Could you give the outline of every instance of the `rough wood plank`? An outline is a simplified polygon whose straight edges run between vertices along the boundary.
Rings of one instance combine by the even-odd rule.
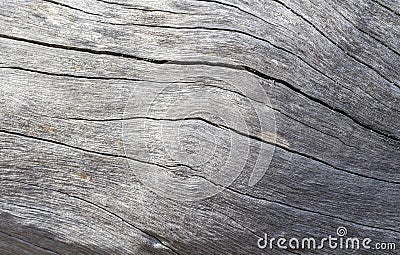
[[[0,2],[0,105],[0,254],[355,254],[352,250],[259,249],[256,242],[267,233],[274,237],[320,238],[335,234],[338,227],[346,226],[349,236],[368,237],[377,242],[393,242],[400,245],[400,180],[399,63],[399,2],[380,0],[341,1],[231,0],[138,1],[94,0],[6,0]],[[361,254],[377,254],[374,250],[363,250]],[[398,254],[393,249],[379,254]]]

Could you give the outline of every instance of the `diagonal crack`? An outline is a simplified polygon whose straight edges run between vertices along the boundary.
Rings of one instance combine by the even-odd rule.
[[[372,34],[369,33],[360,28],[349,19],[340,11],[328,2],[327,1],[328,6],[329,6],[333,9],[349,23],[359,31],[368,36],[379,42],[381,44],[387,48],[395,54],[399,56],[400,56],[400,53],[394,49],[393,49],[387,44],[383,41],[381,40],[377,37]]]
[[[212,126],[217,128],[221,128],[226,130],[231,131],[237,134],[262,143],[275,146],[288,152],[299,155],[306,158],[313,160],[328,166],[336,170],[340,171],[345,172],[351,175],[375,180],[376,181],[384,182],[394,184],[400,184],[400,182],[396,181],[391,181],[378,178],[358,173],[345,169],[334,166],[334,165],[316,157],[309,155],[305,153],[294,150],[287,147],[274,142],[270,142],[258,137],[258,136],[253,135],[242,132],[225,125],[221,124],[217,124],[210,121],[201,117],[172,118],[158,118],[148,116],[144,117],[136,117],[124,118],[108,119],[104,121],[126,121],[130,120],[141,119],[157,121],[170,121],[174,122],[179,121],[189,121],[187,120],[196,121],[200,121],[208,124]],[[71,120],[92,121],[99,121],[97,120],[93,120],[82,118],[67,118]]]
[[[182,12],[177,12],[166,10],[162,10],[146,8],[141,8],[127,3],[123,3],[113,2],[105,0],[94,0],[96,1],[111,5],[115,5],[125,7],[125,9],[130,9],[142,11],[153,12],[161,12],[173,14],[192,15],[193,15],[192,13]]]
[[[147,80],[136,79],[123,77],[106,77],[74,75],[61,73],[57,73],[42,71],[31,69],[12,66],[0,66],[0,69],[10,69],[29,72],[34,73],[38,73],[44,75],[63,77],[67,77],[81,79],[106,80],[112,80],[137,81],[144,81],[158,83],[172,83],[170,82],[163,82]],[[236,94],[251,101],[258,103],[271,109],[285,116],[290,119],[295,121],[316,131],[336,139],[347,147],[358,148],[349,144],[344,141],[339,137],[332,135],[305,123],[298,119],[292,117],[279,109],[265,103],[252,98],[240,92],[222,87],[208,84],[204,85],[205,86],[223,90],[232,93]],[[121,120],[117,118],[115,119],[83,119],[86,121],[116,121]],[[180,83],[185,84],[189,83],[190,85],[197,82],[191,82],[179,81]],[[66,118],[71,119],[79,120],[79,118]],[[66,119],[59,117],[55,117],[61,119]],[[49,117],[48,115],[43,117]],[[173,83],[178,83],[178,82],[172,82]]]
[[[333,218],[359,225],[367,227],[376,229],[392,231],[393,232],[400,233],[394,229],[386,228],[379,228],[361,224],[362,223],[353,222],[339,217],[310,210],[311,209],[302,208],[281,202],[272,200],[267,200],[267,199],[254,196],[247,193],[242,193],[239,191],[229,187],[226,187],[226,189],[238,194],[251,197],[258,200],[263,200],[268,202],[282,205],[288,207],[297,209],[303,211],[318,214],[324,216]],[[7,131],[5,132],[0,129],[0,133],[4,133],[23,137],[47,142],[57,144],[91,153],[98,154],[104,156],[112,157],[125,158],[130,159],[136,161],[135,159],[127,158],[126,156],[114,155],[100,152],[96,152],[76,147],[63,144],[64,143],[55,142],[50,140],[29,136]],[[377,181],[381,181],[386,182],[393,184],[400,184],[394,182],[376,179],[377,178],[363,176],[363,177]],[[155,165],[163,168],[170,169],[166,166],[143,161],[138,161],[140,162],[146,164]],[[198,175],[191,175],[197,177],[204,179],[217,186],[222,186],[202,176]],[[220,127],[224,125],[218,125],[207,121],[211,125]],[[183,165],[191,169],[194,169],[189,166]],[[285,148],[281,147],[281,149],[286,150]],[[197,120],[201,118],[195,118]],[[176,121],[175,119],[170,121]],[[258,140],[260,138],[254,138]],[[294,152],[292,152],[298,154],[300,153]],[[10,181],[16,181],[15,179]],[[356,176],[357,174],[352,173]],[[64,193],[69,196],[71,195]],[[308,155],[304,157],[309,157]],[[59,191],[53,190],[57,192]],[[102,208],[106,210],[108,209]]]
[[[139,61],[144,61],[156,64],[164,64],[187,65],[197,65],[216,66],[239,70],[245,70],[258,76],[265,79],[272,80],[276,82],[284,85],[290,89],[313,101],[326,107],[333,111],[337,112],[349,118],[354,122],[365,129],[370,130],[384,137],[392,139],[396,141],[400,141],[400,139],[394,135],[375,129],[370,125],[364,124],[342,110],[331,106],[323,101],[319,99],[307,94],[289,83],[281,79],[270,76],[259,71],[251,67],[243,65],[239,65],[223,63],[219,62],[199,61],[183,61],[161,60],[152,59],[134,56],[129,54],[113,52],[114,51],[105,51],[95,50],[87,48],[81,48],[73,46],[68,46],[43,42],[12,36],[0,34],[0,38],[4,38],[43,46],[62,49],[101,55],[108,55],[118,57],[122,57],[126,58],[135,59]]]
[[[268,43],[274,47],[293,55],[298,58],[307,65],[319,73],[333,82],[350,91],[354,92],[350,86],[350,88],[346,87],[310,64],[301,57],[282,47],[280,47],[267,40],[239,30],[226,29],[216,28],[208,28],[211,30],[218,30],[232,32],[236,33],[240,33]],[[132,23],[119,24],[115,23],[92,20],[103,24],[120,25],[130,25],[150,27],[166,28],[181,29],[203,29],[207,30],[207,27],[175,27],[151,25]],[[245,13],[257,18],[270,25],[274,26],[278,26],[290,31],[294,32],[289,29],[283,26],[271,23],[261,18],[256,15],[246,11],[234,5],[225,3],[219,1],[213,0],[198,0],[196,1],[211,2],[227,6],[233,8],[237,9]],[[387,105],[383,102],[364,90],[361,90],[365,93],[378,102],[387,107],[391,109],[398,110],[389,105]],[[310,22],[311,26],[323,35],[327,39],[342,50],[347,54],[347,52],[341,48],[332,41],[320,31]],[[132,6],[124,3],[119,3],[111,2],[104,0],[96,0],[105,3],[126,6]],[[282,4],[292,12],[298,16],[304,19],[301,15],[298,14],[282,3],[278,1],[278,3]],[[159,11],[157,10],[135,8],[131,8],[145,11]],[[170,12],[176,14],[188,14],[186,13],[178,13]],[[397,84],[393,83],[396,86],[400,88]],[[53,0],[46,0],[51,1]]]
[[[98,80],[119,80],[123,81],[142,82],[150,82],[154,83],[165,84],[177,83],[179,82],[171,81],[160,81],[154,80],[138,79],[126,77],[119,77],[99,76],[95,76],[77,75],[66,73],[57,73],[27,68],[20,67],[16,66],[0,66],[0,69],[8,69],[22,71],[33,73],[36,73],[49,76],[64,77],[72,78],[77,79]],[[181,81],[179,83],[183,84],[187,84],[196,83],[194,82],[187,82]],[[0,65],[2,64],[4,63],[0,63]],[[48,117],[50,116],[46,116],[44,117]]]
[[[3,181],[9,181],[14,182],[33,187],[36,187],[37,189],[49,191],[64,195],[70,198],[75,199],[90,205],[111,216],[120,220],[124,223],[135,229],[143,234],[150,239],[154,240],[161,245],[167,249],[171,251],[177,255],[179,255],[179,254],[176,250],[169,246],[158,237],[149,233],[146,231],[132,224],[132,223],[125,219],[121,216],[113,212],[102,206],[83,198],[58,190],[52,189],[48,187],[43,187],[39,185],[30,183],[27,183],[19,180],[9,179],[3,179]]]
[[[62,3],[57,2],[53,0],[42,0],[42,1],[58,5],[74,10],[82,12],[90,15],[101,16],[102,16],[102,15],[95,13],[88,12],[72,6]]]
[[[279,24],[272,23],[257,15],[251,12],[245,10],[235,5],[219,1],[215,0],[195,0],[199,2],[204,2],[213,3],[229,7],[235,9],[236,9],[253,17],[262,21],[263,22],[272,26],[275,26],[280,27],[293,33],[295,34],[297,33],[293,31],[286,27]]]
[[[100,80],[116,80],[131,81],[138,82],[142,81],[146,81],[147,80],[135,79],[133,78],[119,77],[93,76],[77,75],[65,73],[58,73],[43,71],[26,68],[15,66],[0,66],[0,69],[10,69],[40,74],[45,75],[61,77],[66,77],[79,79]]]
[[[163,168],[167,168],[166,166],[159,164],[138,159],[128,157],[125,155],[121,155],[103,152],[96,151],[75,146],[71,145],[61,142],[39,137],[19,133],[11,131],[1,130],[0,128],[0,133],[16,136],[17,136],[40,141],[57,145],[62,146],[81,151],[85,152],[102,156],[109,157],[125,159],[134,161],[139,163],[152,165]]]
[[[309,155],[305,153],[294,150],[287,147],[274,142],[270,142],[262,139],[257,136],[245,133],[241,131],[236,130],[232,128],[222,124],[216,124],[206,119],[200,117],[184,118],[164,118],[142,117],[133,117],[129,118],[115,119],[116,120],[125,120],[142,119],[158,121],[189,121],[187,120],[196,121],[200,121],[208,124],[212,126],[217,128],[221,128],[226,130],[231,131],[237,134],[259,142],[274,146],[294,154],[300,155],[301,156],[326,165],[338,171],[347,173],[351,175],[386,183],[396,184],[400,184],[400,182],[396,181],[386,180],[362,174],[358,173],[345,169],[337,167],[332,164],[325,161],[314,156]],[[166,169],[170,169],[168,167],[161,164],[146,161],[129,157],[125,155],[120,155],[103,152],[100,152],[83,148],[52,140],[29,135],[23,134],[16,132],[4,130],[0,130],[0,133],[23,137],[40,141],[59,145],[86,152],[96,154],[103,156],[128,159],[135,161],[140,163],[153,165],[159,167]],[[84,119],[74,118],[73,120],[86,120]]]
[[[391,84],[393,84],[397,87],[400,88],[400,86],[394,82],[385,77],[380,71],[364,61],[363,61],[358,57],[351,54],[338,44],[336,43],[330,38],[320,29],[310,21],[302,15],[301,14],[296,12],[288,6],[283,2],[279,0],[271,0],[280,4],[297,16],[303,20],[310,25],[325,38],[329,41],[336,46],[348,56],[353,59],[357,62],[371,69],[372,70],[385,80]]]
[[[376,0],[370,0],[373,2],[377,4],[383,8],[391,12],[392,12],[397,15],[400,15],[399,12],[398,12],[395,10],[386,5],[382,4],[380,1]]]
[[[367,130],[369,130],[381,135],[382,136],[392,139],[396,141],[400,141],[400,139],[394,135],[385,133],[379,130],[374,129],[371,125],[365,124],[359,121],[355,118],[348,114],[344,111],[336,107],[334,107],[323,101],[317,98],[307,94],[289,83],[281,79],[272,77],[263,73],[262,73],[257,70],[250,67],[243,67],[247,70],[256,74],[256,75],[265,79],[272,80],[274,81],[282,84],[294,91],[311,100],[333,111],[341,114],[352,120],[353,122]]]
[[[192,27],[176,26],[156,25],[135,23],[117,23],[98,21],[93,21],[99,23],[111,25],[122,26],[132,26],[147,27],[168,29],[187,30],[197,30],[197,29],[209,31],[221,31],[242,34],[267,43],[276,48],[294,56],[299,59],[309,67],[323,76],[334,83],[339,85],[343,88],[352,92],[355,93],[353,89],[350,87],[345,86],[341,83],[335,80],[312,65],[300,56],[285,48],[277,45],[268,40],[261,37],[256,36],[250,33],[239,30],[227,28],[211,27],[204,27],[196,26]],[[374,99],[379,103],[386,107],[398,111],[400,111],[387,104],[383,101],[378,99],[368,92],[360,88],[361,90],[369,96]],[[394,84],[395,86],[400,88],[398,85],[389,81],[389,83]]]

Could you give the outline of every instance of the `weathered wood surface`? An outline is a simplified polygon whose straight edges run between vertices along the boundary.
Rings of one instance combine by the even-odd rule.
[[[289,0],[131,1],[113,0],[1,0],[0,5],[0,103],[0,181],[0,254],[399,254],[391,251],[297,250],[259,250],[256,241],[266,233],[276,237],[322,237],[335,234],[336,228],[346,226],[350,236],[368,237],[376,241],[400,243],[400,154],[400,82],[399,77],[400,2],[396,0],[303,1]],[[182,186],[166,187],[154,178],[166,175],[185,181],[198,180],[208,189],[188,189]],[[258,161],[265,173],[254,186],[248,185]],[[213,189],[221,192],[214,196],[195,200]]]

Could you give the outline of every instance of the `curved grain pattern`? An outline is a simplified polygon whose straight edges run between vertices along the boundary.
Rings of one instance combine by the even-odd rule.
[[[272,236],[321,238],[335,234],[337,227],[346,226],[349,236],[368,237],[377,242],[394,242],[400,245],[400,176],[399,171],[400,159],[399,2],[382,0],[341,1],[235,0],[132,1],[122,0],[5,0],[0,2],[0,194],[0,254],[355,254],[352,250],[259,249],[256,242],[267,233]],[[375,250],[363,250],[361,254],[377,254]],[[387,249],[379,254],[397,254]],[[167,176],[180,183],[168,182]]]

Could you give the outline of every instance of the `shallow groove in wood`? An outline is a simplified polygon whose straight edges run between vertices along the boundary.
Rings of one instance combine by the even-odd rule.
[[[20,242],[22,242],[28,245],[39,249],[46,253],[51,254],[62,255],[58,253],[47,248],[42,247],[34,243],[32,243],[26,240],[24,240],[15,236],[9,234],[5,232],[0,230],[0,234],[2,234],[9,237],[10,238]]]

